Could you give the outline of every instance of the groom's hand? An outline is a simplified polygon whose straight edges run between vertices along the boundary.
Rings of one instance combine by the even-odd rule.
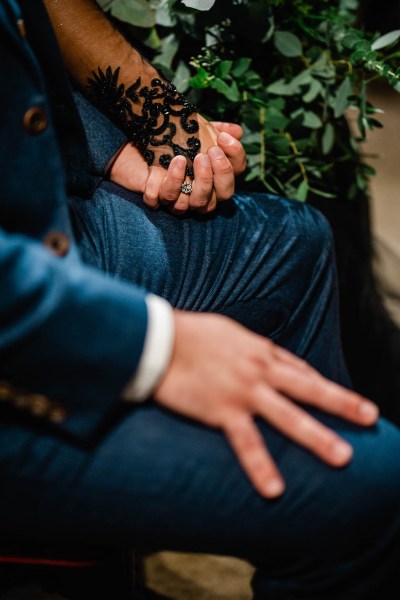
[[[218,315],[174,311],[176,332],[171,364],[154,395],[159,404],[182,415],[223,431],[245,472],[260,494],[269,498],[277,497],[284,492],[284,482],[254,421],[254,417],[259,416],[293,441],[307,449],[332,467],[344,467],[352,458],[352,447],[335,432],[318,421],[298,404],[313,406],[362,426],[369,426],[375,423],[378,417],[377,407],[357,394],[326,379],[302,360],[265,338],[251,332],[228,318]]]

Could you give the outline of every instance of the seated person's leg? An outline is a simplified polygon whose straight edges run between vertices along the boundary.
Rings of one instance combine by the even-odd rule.
[[[260,429],[287,483],[287,490],[280,500],[269,501],[255,493],[222,434],[169,413],[152,404],[127,410],[92,447],[83,448],[49,435],[28,432],[22,425],[0,424],[0,457],[2,468],[2,493],[0,497],[1,530],[6,533],[17,533],[38,538],[120,544],[146,548],[229,554],[251,560],[257,567],[255,588],[257,600],[269,598],[346,599],[389,598],[388,584],[397,577],[400,538],[398,501],[400,496],[400,432],[382,419],[376,428],[363,430],[333,418],[324,419],[354,445],[355,453],[352,463],[344,469],[331,469],[266,424],[260,424]]]
[[[92,200],[74,202],[79,239],[84,259],[115,276],[134,282],[167,299],[178,309],[219,312],[232,317],[253,330],[263,334],[305,358],[326,375],[344,384],[348,382],[341,355],[335,289],[335,274],[331,234],[325,219],[311,207],[267,195],[236,195],[232,202],[222,203],[208,218],[193,214],[182,219],[174,217],[162,210],[152,211],[144,206],[141,197],[107,182],[97,190]]]
[[[282,498],[273,502],[260,498],[249,483],[221,434],[172,415],[151,404],[128,413],[93,449],[83,453],[75,449],[74,460],[86,465],[75,471],[74,509],[57,525],[60,536],[82,535],[149,547],[230,554],[249,559],[258,567],[254,585],[256,598],[341,598],[362,599],[388,594],[386,587],[394,579],[399,552],[399,463],[400,436],[397,429],[383,420],[376,427],[365,431],[332,417],[318,416],[352,443],[356,454],[351,464],[341,471],[329,468],[264,423],[259,423],[264,438],[286,481],[288,489]],[[145,210],[140,197],[105,183],[90,202],[75,204],[84,258],[114,275],[141,284],[147,289],[167,298],[175,306],[189,310],[223,312],[300,354],[328,376],[346,384],[347,377],[341,354],[338,330],[334,265],[329,231],[323,219],[308,207],[265,196],[239,196],[208,218],[196,217],[177,219],[162,212],[152,212]],[[68,454],[72,450],[57,443],[59,452]],[[94,510],[100,494],[102,507]],[[76,525],[76,513],[83,519]]]

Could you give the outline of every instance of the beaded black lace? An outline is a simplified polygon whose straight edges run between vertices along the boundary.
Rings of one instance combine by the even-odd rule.
[[[163,152],[158,159],[161,166],[167,169],[174,156],[182,155],[188,159],[189,163],[186,173],[190,178],[194,178],[192,163],[200,148],[200,140],[192,135],[198,132],[199,128],[198,121],[189,118],[196,110],[195,106],[189,103],[183,95],[177,91],[174,85],[159,78],[152,78],[150,86],[141,86],[141,77],[137,79],[135,83],[126,89],[124,83],[118,83],[120,68],[113,70],[109,66],[104,73],[99,67],[97,73],[92,71],[93,78],[88,78],[88,94],[91,101],[111,117],[114,122],[119,126],[140,151],[148,164],[153,165],[155,158],[155,149],[164,146],[171,147],[172,153]],[[184,132],[190,135],[186,141],[186,147],[175,142],[174,138],[177,132],[177,125],[170,118],[174,117]],[[141,114],[134,112],[134,105],[141,107]]]

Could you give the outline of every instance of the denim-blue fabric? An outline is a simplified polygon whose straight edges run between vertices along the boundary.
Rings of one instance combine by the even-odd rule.
[[[139,363],[146,333],[147,313],[144,293],[133,286],[110,280],[82,263],[73,238],[66,189],[84,194],[90,190],[85,137],[73,100],[57,44],[42,2],[0,0],[0,108],[1,130],[0,159],[2,174],[0,181],[0,379],[16,389],[7,402],[0,402],[0,416],[7,405],[19,414],[32,417],[33,428],[38,421],[29,409],[17,410],[17,396],[22,392],[45,395],[47,406],[61,409],[65,418],[55,428],[87,440],[120,404],[119,395]],[[58,239],[62,236],[69,250],[65,257],[56,256],[48,245],[48,236]],[[33,115],[42,115],[42,129],[35,131],[30,120]],[[17,24],[23,17],[28,34],[22,36]],[[49,425],[50,410],[42,419]]]
[[[343,469],[333,470],[266,424],[258,422],[267,444],[287,482],[286,494],[277,501],[264,500],[252,489],[221,433],[170,414],[151,403],[130,411],[105,436],[96,447],[86,452],[53,442],[63,461],[52,459],[51,449],[42,456],[39,442],[34,439],[28,471],[33,478],[46,465],[41,477],[46,495],[50,492],[59,508],[62,491],[52,489],[52,482],[65,479],[65,486],[74,490],[60,520],[59,515],[39,517],[38,523],[64,536],[112,541],[146,547],[229,554],[249,559],[257,568],[253,583],[255,599],[371,599],[392,597],[391,585],[400,590],[397,574],[400,557],[400,433],[395,426],[382,419],[377,426],[365,430],[335,418],[312,411],[353,445],[356,453],[351,464]],[[170,300],[173,305],[188,310],[224,313],[302,356],[327,376],[345,385],[350,385],[340,348],[335,269],[330,230],[323,217],[310,207],[270,196],[238,194],[209,217],[195,216],[180,218],[144,207],[141,197],[109,183],[104,183],[90,201],[74,200],[73,207],[77,237],[84,260],[116,277],[133,282]],[[59,471],[58,463],[71,465]]]
[[[92,199],[71,201],[75,234],[83,259],[98,270],[82,265],[75,244],[64,259],[51,255],[41,241],[51,230],[73,237],[66,207],[65,180],[69,188],[84,197],[89,190],[79,123],[68,101],[70,93],[41,2],[0,0],[1,107],[2,127],[1,161],[0,300],[0,378],[61,403],[69,417],[61,426],[2,402],[0,409],[0,538],[4,535],[42,540],[66,540],[232,554],[249,559],[257,568],[253,588],[256,600],[392,598],[398,595],[400,464],[400,433],[385,420],[365,431],[332,417],[320,416],[354,445],[356,457],[346,469],[332,470],[264,423],[258,425],[288,485],[285,495],[275,502],[262,499],[251,487],[222,434],[164,411],[153,402],[137,407],[119,402],[118,393],[131,376],[140,357],[146,326],[145,293],[130,283],[167,297],[176,307],[223,312],[298,353],[335,380],[349,384],[338,337],[336,288],[330,234],[324,220],[310,208],[271,197],[238,195],[209,217],[174,218],[162,211],[152,212],[143,207],[142,198],[109,184],[100,185]],[[34,136],[23,127],[23,117],[31,106],[40,106],[48,116],[48,128]],[[16,26],[21,5],[29,37],[21,37]]]

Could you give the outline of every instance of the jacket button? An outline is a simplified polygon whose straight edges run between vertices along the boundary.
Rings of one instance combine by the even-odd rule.
[[[0,381],[0,401],[8,401],[12,400],[15,394],[15,390],[14,389],[8,382],[4,381]]]
[[[12,403],[16,408],[21,409],[29,409],[30,407],[30,400],[28,395],[24,394],[16,393],[12,399]]]
[[[30,134],[35,135],[42,133],[46,129],[48,122],[47,116],[45,111],[43,108],[36,106],[37,107],[32,107],[27,110],[23,118],[23,123],[25,128]]]
[[[63,233],[54,231],[47,234],[43,240],[44,245],[53,253],[57,256],[64,257],[68,253],[70,246],[70,242],[68,237]]]
[[[21,18],[20,17],[17,21],[17,26],[19,33],[22,38],[25,38],[27,34],[24,20]]]
[[[50,403],[48,399],[44,396],[40,394],[32,394],[29,398],[29,402],[31,413],[36,416],[41,417],[47,415],[50,407]]]
[[[64,422],[66,420],[67,416],[65,409],[59,406],[53,406],[49,411],[49,419],[52,423],[56,424],[60,424]]]

